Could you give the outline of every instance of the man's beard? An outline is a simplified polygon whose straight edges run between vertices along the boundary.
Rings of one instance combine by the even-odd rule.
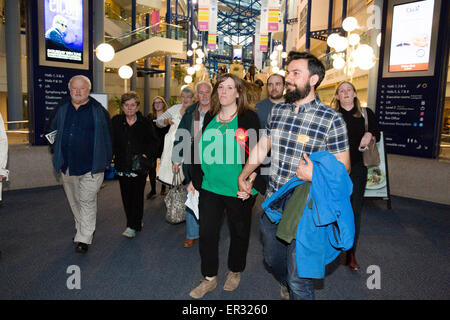
[[[294,90],[290,90],[287,88],[284,96],[285,98],[285,102],[288,103],[293,103],[302,99],[303,99],[308,96],[311,90],[311,87],[308,81],[303,88],[299,88],[294,83],[294,85],[296,89]]]

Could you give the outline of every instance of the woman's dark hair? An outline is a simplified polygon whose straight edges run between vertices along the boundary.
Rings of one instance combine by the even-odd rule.
[[[318,87],[324,78],[325,74],[325,68],[322,62],[316,57],[308,52],[302,52],[292,51],[288,53],[287,63],[288,65],[291,61],[296,60],[304,59],[308,60],[308,69],[310,73],[310,76],[314,75],[318,75],[319,79],[317,83],[315,85],[315,90]]]
[[[245,83],[242,79],[235,75],[230,73],[225,73],[227,74],[220,75],[215,85],[214,86],[211,98],[211,107],[210,112],[213,116],[219,113],[221,109],[221,106],[218,95],[218,86],[223,82],[230,78],[234,81],[235,86],[239,94],[239,96],[236,100],[238,115],[241,115],[247,110],[252,108],[249,105],[247,95]]]

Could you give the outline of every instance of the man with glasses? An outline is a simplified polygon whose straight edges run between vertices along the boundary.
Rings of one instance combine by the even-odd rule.
[[[45,35],[46,43],[46,48],[49,49],[59,50],[66,51],[72,51],[72,49],[67,45],[65,40],[67,29],[67,19],[60,15],[57,15],[53,18],[52,27],[48,29]]]

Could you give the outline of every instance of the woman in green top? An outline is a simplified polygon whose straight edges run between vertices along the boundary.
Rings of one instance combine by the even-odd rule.
[[[200,191],[199,204],[199,211],[200,237],[199,244],[201,260],[201,271],[204,278],[200,285],[190,292],[190,296],[194,298],[202,298],[206,293],[215,289],[217,285],[216,277],[218,273],[218,247],[221,225],[226,212],[230,236],[230,246],[228,256],[228,266],[229,270],[223,290],[232,291],[239,285],[241,272],[245,269],[246,257],[250,236],[251,212],[258,192],[265,193],[265,183],[261,176],[254,175],[249,178],[256,181],[251,195],[239,192],[238,185],[238,177],[241,172],[249,151],[257,142],[259,123],[258,117],[254,111],[250,110],[243,80],[231,74],[223,74],[218,80],[213,91],[211,101],[211,109],[205,116],[201,138],[192,145],[196,145],[195,152],[199,154],[200,163],[194,163],[190,168],[194,188]]]

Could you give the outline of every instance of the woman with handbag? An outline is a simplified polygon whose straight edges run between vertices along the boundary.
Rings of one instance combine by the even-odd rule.
[[[172,157],[173,143],[174,145],[176,131],[181,120],[187,108],[193,103],[194,95],[193,89],[187,86],[181,90],[181,104],[174,105],[165,112],[157,119],[156,124],[159,128],[163,128],[169,126],[170,128],[164,139],[164,149],[161,157],[160,166],[157,175],[157,180],[171,187],[174,174],[172,164]],[[184,180],[184,176],[182,174],[182,180]]]
[[[259,128],[259,120],[257,114],[249,108],[244,81],[235,75],[225,74],[218,78],[211,97],[211,108],[205,116],[201,135],[197,135],[191,149],[191,155],[197,154],[200,162],[192,162],[190,169],[192,184],[188,188],[189,193],[199,189],[199,245],[201,261],[201,272],[204,278],[198,286],[189,293],[191,297],[198,299],[216,288],[219,262],[219,254],[218,250],[221,226],[226,213],[230,235],[230,246],[228,256],[228,267],[229,271],[223,288],[227,291],[233,291],[238,287],[241,273],[245,270],[247,252],[249,241],[252,209],[258,192],[265,193],[265,182],[260,175],[253,174],[250,179],[255,180],[253,191],[251,195],[240,193],[238,187],[238,177],[247,159],[249,150],[257,143],[257,136]]]
[[[359,270],[360,268],[356,260],[355,253],[359,236],[360,224],[360,217],[367,180],[367,168],[364,164],[363,159],[363,153],[367,148],[372,140],[380,141],[380,134],[374,113],[368,108],[362,108],[355,88],[353,84],[349,82],[341,82],[336,89],[334,98],[332,102],[333,109],[341,113],[346,123],[350,148],[351,168],[350,178],[353,184],[353,190],[351,198],[351,203],[355,219],[355,238],[353,248],[347,252],[347,263],[351,270]],[[366,113],[367,117],[363,117]],[[367,130],[365,124],[367,122]]]
[[[147,194],[146,198],[151,199],[156,193],[156,176],[157,158],[161,158],[164,147],[164,140],[165,136],[168,132],[170,127],[168,126],[160,128],[156,125],[156,120],[163,114],[168,110],[168,106],[164,98],[160,96],[156,96],[153,100],[150,112],[147,117],[150,120],[153,127],[159,140],[159,147],[156,155],[154,159],[152,159],[152,163],[149,169],[149,178],[151,187],[151,191]],[[166,186],[162,183],[161,190],[161,195],[164,195],[166,191]]]
[[[139,111],[140,100],[136,92],[129,92],[122,95],[121,100],[123,114],[115,115],[112,120],[113,151],[116,174],[118,175],[122,200],[126,216],[127,224],[126,230],[121,234],[126,237],[133,238],[136,236],[136,231],[140,231],[142,227],[142,223],[144,202],[144,192],[148,168],[151,164],[151,160],[155,157],[158,150],[158,141],[150,121],[144,117]]]

